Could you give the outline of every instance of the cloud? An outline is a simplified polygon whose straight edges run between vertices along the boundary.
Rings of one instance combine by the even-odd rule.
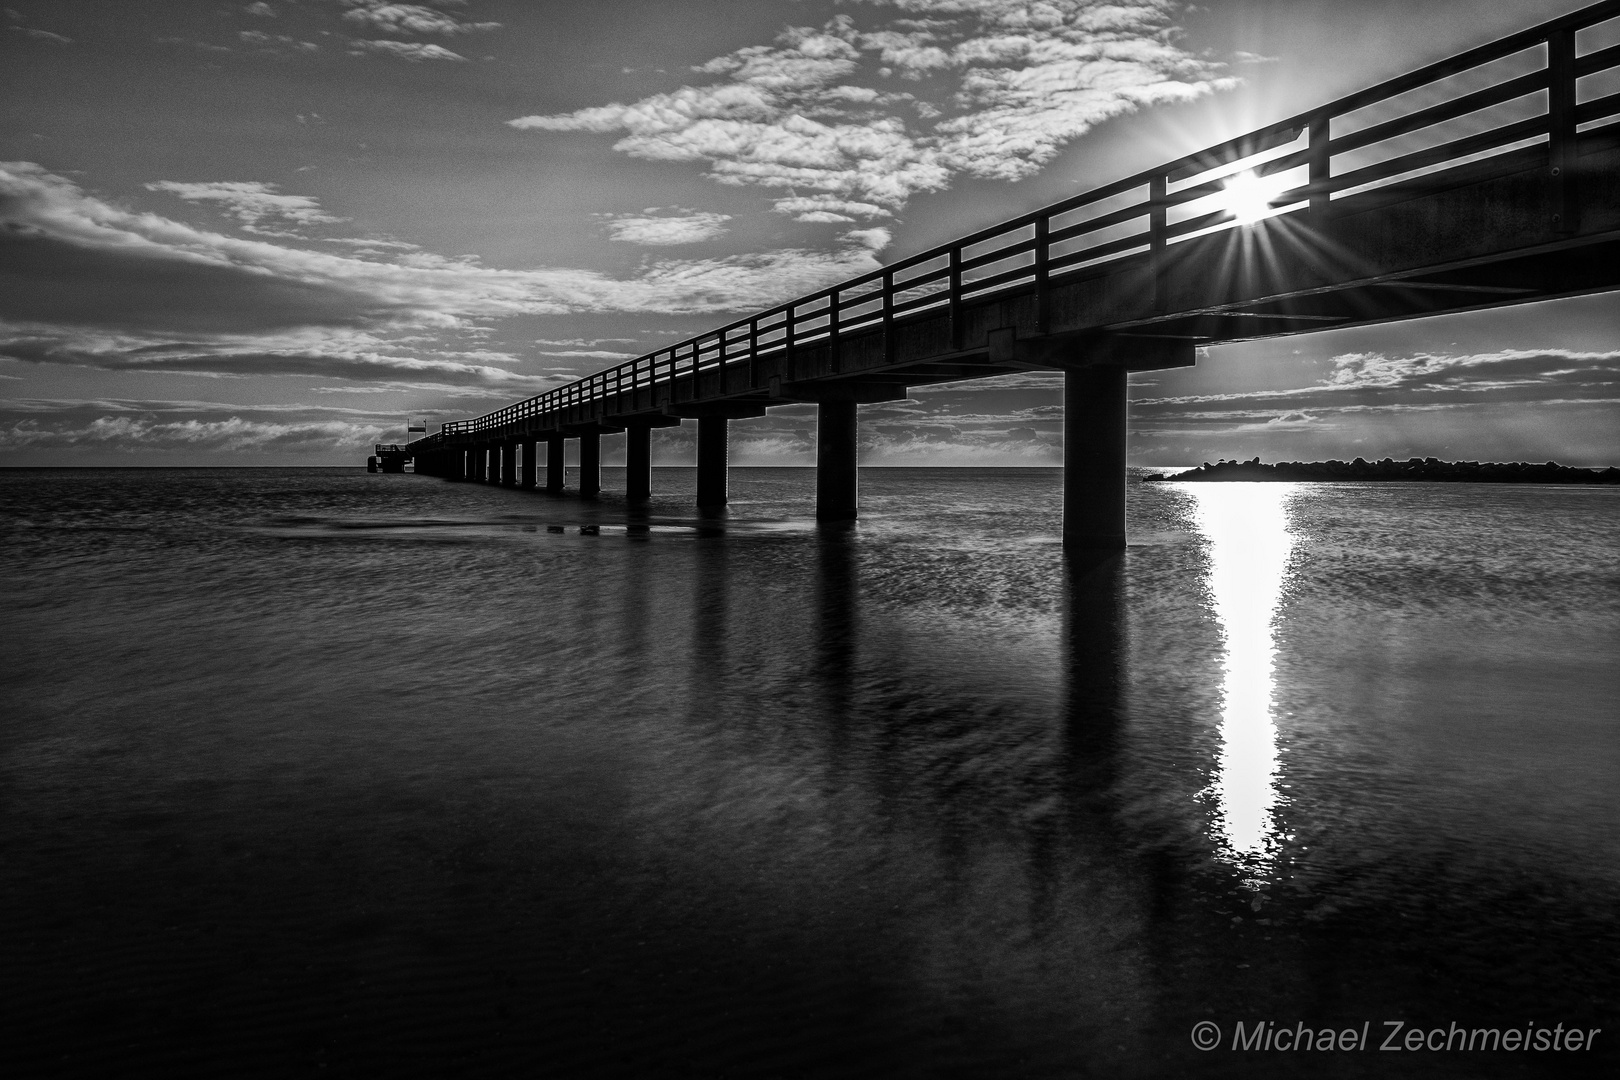
[[[1391,356],[1380,353],[1345,353],[1331,358],[1332,369],[1322,381],[1306,387],[1216,394],[1150,397],[1133,400],[1132,413],[1146,417],[1170,416],[1212,421],[1244,416],[1262,423],[1285,417],[1303,421],[1328,413],[1429,410],[1485,404],[1567,402],[1620,403],[1620,352],[1598,352],[1557,349],[1534,350],[1514,349],[1485,353],[1455,354],[1422,353]]]
[[[1620,407],[1620,353],[1548,349],[1459,354],[1422,353],[1392,356],[1381,353],[1347,353],[1332,357],[1322,380],[1305,387],[1210,394],[1153,396],[1132,394],[1131,408],[1133,456],[1141,459],[1188,464],[1218,456],[1315,457],[1433,455],[1472,458],[1557,459],[1602,463],[1613,456],[1616,405]]]
[[[1104,120],[1153,105],[1187,101],[1236,84],[1216,65],[1178,47],[1167,0],[852,0],[867,11],[933,16],[925,19],[894,19],[868,29],[844,13],[819,28],[790,26],[770,45],[747,46],[693,69],[716,79],[641,99],[507,121],[515,129],[620,133],[615,150],[648,160],[702,162],[716,182],[786,190],[776,209],[813,222],[886,216],[902,208],[913,194],[945,188],[956,175],[1017,181],[1036,172],[1068,144]],[[893,74],[915,89],[900,93],[882,84]]]
[[[887,247],[892,238],[891,230],[884,227],[874,227],[865,229],[847,231],[843,235],[843,239],[869,248],[875,252]]]
[[[564,372],[522,373],[503,369],[518,358],[479,350],[489,324],[509,317],[594,312],[635,312],[681,315],[756,310],[877,267],[870,244],[850,240],[830,251],[785,250],[702,259],[650,259],[626,277],[576,268],[491,269],[470,258],[452,259],[429,252],[374,249],[338,252],[222,234],[108,203],[34,163],[0,163],[0,354],[18,362],[166,374],[313,378],[353,385],[398,384],[485,388],[518,397],[553,386]],[[315,203],[256,182],[193,184],[163,181],[158,190],[224,206],[237,220],[310,222],[326,216]],[[597,360],[626,358],[596,341],[563,352]]]
[[[243,405],[201,400],[107,398],[95,399],[31,399],[0,401],[0,453],[23,455],[35,450],[109,454],[110,461],[131,453],[319,454],[352,460],[380,441],[391,442],[405,437],[400,413],[330,406],[290,405]]]
[[[727,230],[724,223],[730,219],[729,215],[670,207],[669,212],[657,214],[661,208],[653,207],[639,215],[604,215],[611,240],[651,246],[669,246],[707,241],[724,234]]]
[[[76,366],[116,371],[200,375],[220,377],[282,376],[349,379],[359,382],[414,380],[416,384],[438,387],[475,386],[517,395],[536,393],[555,384],[555,378],[519,374],[489,363],[479,363],[466,357],[412,355],[402,346],[361,335],[290,336],[282,340],[221,338],[202,342],[151,341],[145,338],[125,335],[47,333],[38,336],[0,331],[0,358],[29,363]]]
[[[59,34],[39,29],[14,26],[9,29],[22,33],[31,38],[52,41],[62,44],[71,44],[73,39]]]
[[[268,3],[263,0],[255,0],[257,1],[246,5],[243,9],[245,13],[260,17],[273,18],[278,16],[273,8]]]
[[[824,195],[790,197],[776,200],[772,209],[779,213],[794,214],[797,221],[851,222],[859,218],[880,218],[893,216],[890,210],[872,203],[854,202]]]
[[[245,42],[262,46],[264,51],[279,52],[282,45],[296,52],[316,52],[319,47],[315,43],[298,40],[287,35],[271,34],[256,30],[238,31],[238,38]]]
[[[361,24],[383,33],[424,35],[437,34],[448,36],[498,29],[502,24],[495,22],[464,22],[442,11],[420,5],[388,2],[384,0],[342,0],[350,9],[342,16],[345,20]]]
[[[220,420],[179,419],[161,420],[145,417],[103,416],[78,425],[23,420],[0,425],[0,452],[100,449],[128,453],[134,451],[182,451],[215,453],[299,453],[368,452],[377,442],[388,441],[399,429],[399,424],[370,424],[339,420],[311,422],[275,422],[231,416]]]
[[[351,41],[351,55],[361,55],[366,52],[390,55],[412,62],[435,61],[465,61],[466,57],[435,44],[427,44],[389,40],[357,40]]]
[[[277,185],[258,182],[219,182],[191,183],[172,181],[155,181],[144,185],[149,190],[171,193],[188,202],[212,202],[220,204],[229,213],[248,227],[257,227],[266,219],[295,226],[340,222],[346,220],[323,212],[315,199],[307,196],[279,194]]]
[[[278,245],[199,229],[153,214],[135,213],[88,195],[72,182],[30,162],[0,163],[0,244],[7,252],[0,264],[0,316],[16,320],[179,329],[413,325],[452,329],[469,319],[524,314],[619,311],[690,314],[757,309],[877,267],[869,246],[854,243],[829,251],[786,249],[705,259],[664,259],[647,262],[628,278],[574,268],[497,269],[421,251],[370,257]],[[259,184],[186,186],[191,196],[222,201],[237,214],[321,214],[318,208]]]

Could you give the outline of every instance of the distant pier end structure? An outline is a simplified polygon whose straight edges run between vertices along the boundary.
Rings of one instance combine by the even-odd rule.
[[[698,504],[716,507],[726,502],[727,423],[787,403],[818,405],[817,518],[846,521],[857,514],[857,414],[859,405],[902,399],[910,387],[1036,370],[1065,372],[1063,541],[1072,548],[1124,547],[1127,373],[1193,365],[1197,347],[1565,297],[1620,287],[1620,0],[1607,0],[1166,164],[1016,218],[480,417],[453,422],[402,449],[422,474],[537,487],[539,446],[546,446],[546,490],[562,490],[564,440],[578,439],[582,494],[600,490],[600,436],[627,432],[629,499],[650,495],[649,430],[694,419],[698,426]]]

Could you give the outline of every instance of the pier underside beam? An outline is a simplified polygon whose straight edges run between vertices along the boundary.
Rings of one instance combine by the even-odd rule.
[[[634,424],[626,427],[626,497],[628,502],[635,503],[649,500],[652,492],[650,446],[650,427],[643,424]]]
[[[591,497],[598,495],[601,489],[601,433],[595,430],[580,434],[579,442],[580,492],[582,496]]]
[[[547,436],[547,478],[546,489],[548,493],[559,494],[564,490],[565,478],[565,455],[566,439],[561,433],[555,433]]]
[[[822,521],[849,521],[857,518],[858,502],[857,404],[854,400],[826,400],[818,404],[817,440],[816,517]]]
[[[725,506],[728,500],[728,429],[729,421],[725,416],[703,416],[698,419],[697,462],[697,505],[701,508],[716,508]]]
[[[1103,363],[1065,372],[1063,459],[1064,464],[1062,542],[1065,547],[1080,550],[1122,550],[1126,545],[1125,485],[1127,418],[1127,369],[1123,363]]]

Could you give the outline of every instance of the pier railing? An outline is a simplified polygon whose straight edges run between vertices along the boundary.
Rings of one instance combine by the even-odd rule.
[[[763,311],[477,418],[445,423],[440,436],[494,432],[552,412],[715,369],[830,343],[836,371],[839,339],[922,315],[950,311],[954,348],[962,348],[960,306],[1013,293],[1035,293],[1042,329],[1047,325],[1047,292],[1053,280],[1106,272],[1112,262],[1145,256],[1162,269],[1179,243],[1263,216],[1303,213],[1329,219],[1346,199],[1360,209],[1381,198],[1408,198],[1415,185],[1454,184],[1512,169],[1546,165],[1553,231],[1573,231],[1578,210],[1572,183],[1579,142],[1593,132],[1620,133],[1620,0],[1607,0],[1224,142]],[[1260,215],[1234,207],[1235,188],[1247,184]]]

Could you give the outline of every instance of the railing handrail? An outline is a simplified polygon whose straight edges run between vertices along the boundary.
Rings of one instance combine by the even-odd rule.
[[[1620,45],[1574,56],[1574,33],[1620,15],[1620,0],[1603,1],[1476,47],[1144,171],[1064,199],[750,315],[476,418],[449,422],[422,443],[503,426],[508,423],[695,372],[785,350],[832,341],[852,331],[890,325],[896,316],[1034,282],[1040,290],[1051,275],[1144,248],[1158,252],[1168,243],[1233,222],[1230,210],[1169,222],[1168,211],[1214,195],[1221,187],[1214,179],[1170,192],[1169,187],[1309,137],[1307,147],[1253,167],[1260,176],[1307,168],[1310,180],[1275,195],[1270,206],[1324,206],[1337,193],[1547,134],[1550,144],[1574,139],[1576,125],[1620,114],[1620,93],[1575,106],[1575,80],[1620,64]],[[1475,111],[1546,89],[1549,95],[1545,114],[1410,152],[1334,177],[1331,157],[1404,136],[1467,113],[1453,111],[1471,103]],[[1544,67],[1333,139],[1331,120],[1542,44],[1549,46]],[[1050,231],[1052,219],[1145,186],[1147,199]],[[1053,256],[1053,246],[1148,216],[1149,229]],[[1031,261],[968,281],[961,275],[1026,255]],[[899,274],[940,259],[946,266],[897,282]],[[1006,242],[968,259],[966,250],[1000,239]],[[1565,109],[1558,106],[1562,81],[1568,81]],[[876,307],[844,321],[846,310]],[[1005,239],[1024,228],[1032,231],[1029,238]],[[877,287],[850,297],[843,295],[875,283]]]

